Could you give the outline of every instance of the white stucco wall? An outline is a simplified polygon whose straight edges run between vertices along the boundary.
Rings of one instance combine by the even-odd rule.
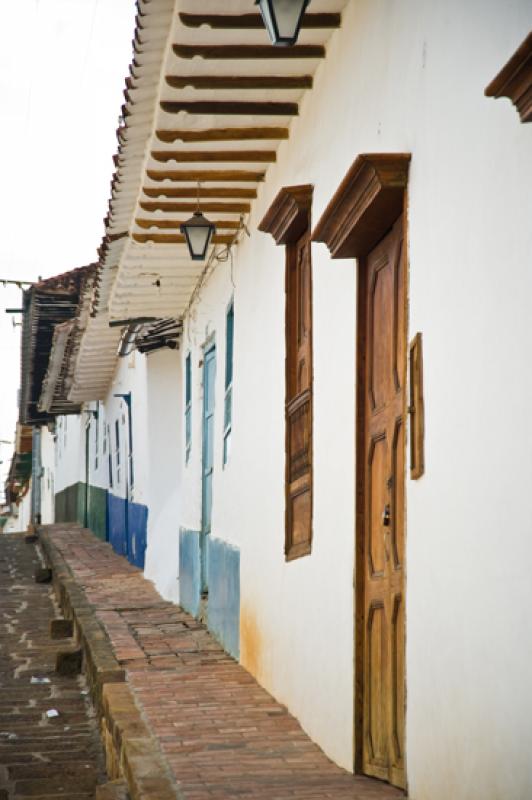
[[[18,509],[15,508],[13,514],[8,517],[8,520],[2,530],[1,534],[8,534],[18,532]]]
[[[100,424],[110,424],[108,446],[114,455],[114,422],[119,421],[122,443],[122,479],[112,492],[125,495],[127,411],[116,393],[131,391],[135,474],[132,500],[149,507],[146,574],[166,598],[178,600],[178,528],[199,529],[201,517],[201,427],[203,346],[214,337],[217,353],[212,534],[241,549],[241,662],[290,710],[332,759],[351,770],[353,762],[353,629],[356,268],[352,260],[332,261],[325,246],[313,245],[314,506],[312,555],[286,564],[284,557],[284,250],[256,228],[281,186],[314,183],[313,224],[317,221],[357,154],[365,152],[411,152],[409,195],[409,335],[423,331],[426,417],[426,475],[416,483],[407,479],[407,769],[411,800],[524,800],[532,795],[532,773],[526,744],[532,740],[532,690],[528,676],[532,655],[530,557],[526,502],[532,477],[531,350],[528,307],[532,286],[532,227],[530,126],[522,125],[510,101],[486,99],[482,91],[532,27],[531,0],[448,2],[353,0],[344,11],[341,29],[332,36],[323,62],[259,194],[249,221],[251,236],[237,247],[234,264],[218,264],[186,319],[180,350],[121,358],[109,394],[100,406]],[[84,415],[58,420],[55,492],[86,478]],[[229,463],[222,467],[225,316],[232,295],[235,317],[232,441]],[[184,451],[183,365],[189,351],[192,359],[192,451],[186,466]],[[103,450],[94,464],[95,423],[91,426],[90,479],[96,486],[108,487],[108,462]]]
[[[178,561],[179,557],[179,533],[182,499],[181,487],[182,473],[182,428],[181,353],[165,349],[146,355],[146,399],[148,432],[145,459],[148,465],[149,483],[148,545],[146,554],[145,575],[154,581],[159,592],[166,598],[175,602],[179,601]]]
[[[232,276],[229,264],[220,264],[204,287],[185,327],[182,351],[183,363],[189,351],[192,357],[192,447],[190,460],[183,472],[183,527],[199,530],[201,519],[201,467],[202,361],[204,344],[216,340],[215,430],[212,535],[238,546],[241,552],[241,661],[278,699],[287,704],[324,748],[345,766],[352,768],[353,622],[352,578],[354,553],[353,526],[354,455],[345,444],[354,441],[354,323],[355,265],[330,262],[325,252],[316,256],[313,263],[314,325],[314,535],[312,556],[286,564],[284,556],[284,248],[276,248],[271,238],[253,231],[251,240],[241,246]],[[235,327],[232,433],[231,453],[228,464],[222,468],[226,309],[233,294]],[[285,184],[306,182],[290,172]],[[330,461],[340,457],[338,471]]]
[[[77,483],[85,481],[85,414],[79,415],[70,415],[56,417],[55,442],[55,494]]]
[[[53,524],[55,517],[55,493],[54,489],[55,481],[55,451],[54,438],[47,427],[41,427],[41,461],[42,465],[41,486],[41,520],[43,524]]]
[[[13,504],[12,509],[13,514],[9,516],[6,524],[0,532],[2,534],[18,533],[26,531],[31,518],[31,480],[30,482],[30,488],[18,505]]]
[[[130,490],[130,500],[147,506],[149,502],[149,466],[146,459],[148,436],[147,426],[146,369],[146,357],[136,351],[127,356],[119,359],[114,377],[104,402],[100,403],[100,412],[110,432],[110,438],[107,442],[107,447],[111,446],[113,462],[113,486],[111,490],[117,497],[125,497],[127,462],[129,447],[128,412],[125,401],[116,395],[131,393],[132,434],[134,469],[134,479],[133,486]],[[120,431],[121,469],[120,482],[116,478],[116,440],[115,421],[119,422]],[[108,487],[108,461],[102,458],[98,478],[102,487]],[[92,440],[92,453],[94,456],[94,440]]]
[[[355,157],[362,152],[412,152],[409,194],[410,337],[420,329],[424,339],[426,416],[426,475],[418,482],[407,481],[407,770],[412,800],[526,798],[532,794],[532,773],[524,743],[532,739],[532,690],[526,678],[532,652],[532,633],[526,617],[532,602],[528,565],[532,552],[523,511],[532,474],[530,454],[532,382],[529,369],[532,339],[527,323],[531,276],[530,126],[522,125],[509,101],[484,98],[483,90],[531,28],[532,6],[528,0],[429,3],[378,1],[350,3],[290,132],[267,176],[248,225],[253,235],[239,246],[231,280],[228,264],[217,266],[185,326],[181,358],[192,352],[193,432],[191,460],[183,469],[181,525],[200,528],[201,362],[203,343],[214,333],[217,347],[215,464],[212,533],[238,546],[241,552],[241,655],[244,665],[301,720],[304,727],[335,761],[349,769],[353,761],[353,583],[354,549],[355,263],[331,260],[325,246],[313,245],[314,383],[314,535],[312,556],[286,564],[284,558],[284,251],[255,229],[279,189],[287,184],[314,183],[313,222],[318,219]],[[222,470],[222,414],[226,306],[234,292],[235,332],[232,454],[228,465]],[[150,573],[162,581],[162,571],[153,560]]]
[[[19,532],[23,532],[27,530],[31,520],[31,494],[32,482],[30,479],[29,485],[29,489],[22,499],[18,507],[18,521],[15,530]]]

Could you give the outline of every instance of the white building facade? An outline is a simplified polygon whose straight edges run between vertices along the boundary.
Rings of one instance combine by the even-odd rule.
[[[83,413],[57,421],[56,493],[83,483],[85,522],[144,571],[161,593],[204,620],[223,644],[292,713],[335,763],[406,788],[412,800],[526,798],[532,794],[532,773],[526,744],[532,737],[532,690],[527,679],[532,652],[529,525],[521,519],[532,474],[531,376],[526,368],[532,352],[527,303],[532,287],[532,226],[530,125],[522,124],[511,102],[485,97],[484,89],[517,49],[532,25],[529,1],[457,3],[317,2],[309,10],[342,16],[326,35],[303,29],[300,46],[324,47],[324,54],[271,60],[259,55],[219,62],[219,75],[248,77],[256,104],[282,99],[299,106],[292,119],[268,119],[268,127],[290,130],[273,143],[259,129],[257,108],[250,119],[225,107],[248,96],[215,82],[216,59],[194,60],[185,48],[231,44],[236,32],[192,25],[173,11],[215,14],[214,3],[158,2],[146,24],[167,32],[150,40],[150,73],[140,67],[129,130],[122,134],[123,174],[116,183],[91,314],[81,315],[70,400],[85,403]],[[181,217],[195,179],[202,180],[202,205],[221,230],[241,212],[245,221],[222,233],[205,265],[194,265],[167,222]],[[135,348],[145,326],[165,317],[179,320],[180,336],[145,351]],[[253,129],[246,140],[202,137],[205,130],[227,129]],[[226,171],[210,172],[214,159],[230,161],[230,150],[241,155]],[[265,33],[254,29],[239,45],[264,46]],[[211,102],[210,110],[174,108],[171,103]],[[244,13],[246,4],[236,0],[223,13]],[[271,94],[279,75],[293,79]],[[249,175],[263,167],[255,192]],[[160,76],[174,75],[173,95]],[[247,211],[228,209],[235,197]]]

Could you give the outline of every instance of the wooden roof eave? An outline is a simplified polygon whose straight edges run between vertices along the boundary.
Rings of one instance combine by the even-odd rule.
[[[209,193],[201,202],[217,204],[211,216],[234,233],[241,214],[247,212],[280,142],[289,136],[289,127],[303,93],[310,88],[314,71],[325,55],[325,45],[332,29],[337,25],[345,0],[316,0],[316,11],[336,14],[326,28],[304,26],[298,47],[281,53],[271,48],[254,12],[246,23],[228,17],[249,12],[248,0],[229,0],[226,13],[219,14],[220,4],[204,0],[139,0],[135,52],[126,87],[124,122],[118,133],[120,147],[106,226],[108,234],[130,231],[123,241],[103,245],[97,293],[77,361],[79,379],[68,397],[79,400],[85,389],[104,386],[111,376],[114,358],[106,359],[103,374],[96,369],[107,347],[113,347],[117,336],[109,334],[108,319],[136,313],[146,293],[138,288],[143,261],[160,270],[171,288],[167,296],[150,300],[155,311],[176,317],[186,305],[188,279],[191,291],[202,266],[187,260],[187,250],[174,226],[180,222],[195,200],[189,195],[198,179],[203,179],[202,190]],[[198,12],[198,7],[217,11],[211,24],[178,16]],[[172,19],[170,41],[163,35]],[[165,75],[182,79],[166,82]],[[226,234],[221,224],[219,236]]]

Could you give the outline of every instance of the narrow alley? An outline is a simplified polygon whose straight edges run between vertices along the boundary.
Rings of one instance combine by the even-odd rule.
[[[0,714],[0,800],[454,800],[532,800],[532,580],[532,539],[522,507],[532,484],[532,329],[529,323],[532,291],[532,0],[112,0],[6,3],[2,62],[4,154],[0,289]]]
[[[64,643],[50,638],[49,624],[58,614],[50,583],[36,583],[34,574],[42,565],[36,545],[26,542],[22,533],[0,539],[0,800],[16,800],[61,797],[77,800],[94,798],[96,785],[105,781],[103,752],[85,681],[82,676],[61,676],[54,671],[57,651],[64,648]]]

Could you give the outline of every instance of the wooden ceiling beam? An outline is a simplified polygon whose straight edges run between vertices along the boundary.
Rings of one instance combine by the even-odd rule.
[[[133,240],[139,243],[145,243],[150,242],[164,244],[187,244],[184,236],[175,234],[133,233],[132,236]],[[233,243],[234,235],[224,235],[214,234],[211,241],[215,244],[229,244]]]
[[[291,102],[265,102],[217,101],[160,101],[161,109],[167,113],[174,114],[184,112],[192,114],[250,115],[283,116],[298,116],[298,104]]]
[[[310,89],[313,85],[313,79],[312,75],[288,76],[236,76],[174,75],[167,75],[165,79],[167,84],[173,88],[180,89],[188,87],[196,89],[249,89],[253,90],[268,89]]]
[[[281,127],[239,127],[237,128],[215,128],[200,130],[181,129],[173,130],[157,130],[156,135],[159,140],[166,143],[172,143],[176,141],[193,142],[230,141],[259,140],[281,140],[288,139],[289,135],[289,129]]]
[[[250,182],[258,182],[264,180],[265,173],[256,171],[232,170],[211,170],[169,171],[147,170],[147,176],[152,180],[157,181],[170,180],[196,183],[200,181],[206,182],[213,181]]]
[[[193,213],[197,208],[197,203],[180,203],[160,201],[139,201],[140,208],[147,212],[153,212],[158,211],[174,213],[185,212],[189,212]],[[243,202],[239,203],[209,202],[205,202],[201,201],[201,209],[205,212],[234,213],[249,213],[251,209],[250,203]]]
[[[161,229],[172,229],[179,230],[180,226],[187,221],[186,219],[172,220],[151,219],[141,218],[135,218],[135,224],[144,229],[149,229],[153,227]],[[217,229],[238,230],[240,227],[240,222],[237,220],[222,221],[224,220],[213,220],[214,223]]]
[[[174,160],[182,163],[205,162],[248,162],[271,163],[276,162],[276,152],[259,150],[255,151],[243,151],[234,150],[230,151],[152,151],[151,156],[155,161],[162,162],[166,162]]]
[[[254,199],[258,196],[255,188],[238,188],[230,187],[210,188],[200,187],[200,199],[207,198],[245,198]],[[153,198],[163,197],[176,198],[197,198],[198,192],[196,188],[176,187],[145,187],[142,192],[147,196]]]
[[[183,12],[178,15],[182,24],[187,27],[196,28],[206,25],[214,29],[237,30],[255,30],[264,28],[264,23],[260,14],[254,13],[236,15],[192,14]],[[303,18],[301,28],[306,29],[332,29],[340,27],[341,21],[341,13],[306,13]]]
[[[205,59],[218,60],[240,60],[244,59],[251,60],[288,59],[325,58],[325,47],[321,45],[295,45],[291,47],[275,47],[268,45],[188,45],[177,43],[172,46],[175,55],[180,58],[192,59],[197,56]]]

